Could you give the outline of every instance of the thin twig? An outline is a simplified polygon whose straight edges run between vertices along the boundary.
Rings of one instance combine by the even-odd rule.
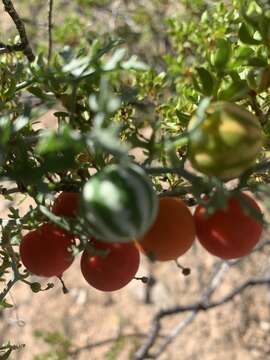
[[[9,236],[5,231],[3,228],[2,233],[2,248],[7,251],[11,260],[11,267],[13,271],[13,275],[11,279],[8,282],[6,286],[0,294],[0,302],[2,302],[11,289],[19,280],[23,278],[23,275],[19,273],[18,267],[18,263],[16,258],[16,254],[14,252],[12,245],[10,244],[10,240]]]
[[[0,54],[14,52],[18,51],[22,51],[29,61],[32,62],[35,60],[35,56],[30,46],[28,38],[26,32],[24,24],[22,20],[15,9],[11,0],[2,0],[4,7],[5,11],[9,14],[13,21],[18,31],[20,38],[21,42],[14,45],[6,45],[1,43],[0,46]]]
[[[52,26],[53,8],[53,0],[48,0],[48,34],[49,38],[48,49],[48,65],[49,65],[51,60],[52,54],[53,41],[52,40],[52,32],[53,24]]]
[[[19,279],[15,277],[13,279],[9,280],[2,292],[0,294],[0,303],[4,300],[6,296]]]
[[[181,186],[183,187],[178,187],[171,190],[166,190],[164,191],[159,194],[160,197],[172,196],[176,196],[190,194],[192,190],[192,187],[190,186]]]
[[[251,91],[250,96],[250,102],[253,109],[261,124],[264,125],[266,120],[265,115],[264,115],[262,110],[261,110],[260,106],[257,101],[256,95],[257,95],[255,91]]]
[[[165,350],[180,333],[195,319],[198,313],[198,311],[194,311],[190,313],[178,324],[177,324],[166,338],[164,342],[160,345],[159,349],[156,351],[154,355],[151,355],[152,360],[153,359],[157,359]]]
[[[173,174],[177,174],[183,177],[192,182],[196,181],[200,181],[203,179],[202,178],[196,175],[192,174],[186,170],[185,170],[183,166],[178,166],[180,167],[144,167],[145,171],[150,174],[158,176],[166,173]]]
[[[0,195],[5,196],[17,193],[19,193],[22,191],[17,187],[8,189],[6,188],[1,188],[0,186]]]
[[[136,333],[122,334],[118,335],[118,336],[105,339],[94,343],[90,343],[83,346],[75,349],[69,352],[68,355],[72,356],[76,356],[83,351],[90,350],[97,347],[101,347],[106,345],[110,343],[114,343],[120,338],[118,337],[125,338],[145,338],[146,334],[144,333],[138,333],[134,332]]]

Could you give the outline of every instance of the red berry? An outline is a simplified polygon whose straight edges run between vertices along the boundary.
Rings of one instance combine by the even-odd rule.
[[[109,253],[104,257],[91,255],[85,250],[82,255],[81,260],[81,271],[86,281],[95,288],[102,291],[115,291],[127,285],[134,277],[138,269],[140,260],[139,253],[134,243],[106,243],[94,240],[90,243],[98,250],[104,250],[108,249]]]
[[[195,227],[194,220],[190,211],[186,205],[180,198],[172,197],[161,197],[159,201],[159,208],[157,216],[153,225],[152,226],[137,243],[139,250],[146,254],[150,259],[158,261],[167,261],[174,260],[186,253],[192,245],[195,239]]]
[[[206,214],[206,210],[203,206],[199,205],[197,207],[194,214],[197,236],[200,242],[205,249],[212,254],[223,259],[232,259],[248,255],[259,241],[262,233],[262,224],[258,222],[255,218],[247,214],[241,206],[238,197],[231,197],[228,202],[228,205],[226,209],[218,209],[213,215],[207,216]],[[253,209],[261,213],[259,206],[253,198],[246,194],[241,194]]]
[[[74,240],[72,236],[60,228],[50,223],[47,223],[42,225],[37,229],[26,234],[23,238],[20,244],[20,250],[21,261],[28,271],[36,275],[45,277],[60,276],[73,262],[74,258],[68,248],[73,244]]]
[[[55,215],[60,216],[71,217],[75,217],[78,213],[79,209],[80,193],[76,192],[62,192],[55,200],[54,205],[53,203],[52,211]]]

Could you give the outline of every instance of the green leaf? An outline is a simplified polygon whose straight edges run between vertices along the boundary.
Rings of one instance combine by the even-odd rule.
[[[256,68],[255,67],[250,70],[247,76],[248,86],[259,94],[260,93],[267,90],[270,86],[270,66],[267,66],[263,68],[262,67]]]
[[[72,74],[74,77],[78,79],[84,76],[92,74],[96,71],[94,67],[92,66],[91,65],[92,61],[91,57],[88,56],[80,58],[72,59],[68,64],[64,65],[63,69],[63,72]]]
[[[263,11],[270,10],[270,4],[269,0],[255,0],[257,4],[261,7]]]
[[[191,117],[190,115],[183,112],[177,109],[176,108],[175,112],[181,124],[182,126],[182,124],[186,126],[187,126],[188,123]]]
[[[249,11],[248,13],[250,2],[250,0],[240,0],[241,3],[240,12],[241,15],[246,22],[255,29],[257,30],[260,16],[261,15],[254,11],[250,13]]]
[[[82,138],[79,132],[71,129],[67,126],[62,128],[57,132],[53,130],[46,130],[42,132],[38,143],[36,147],[36,151],[41,155],[49,153],[54,153],[72,148],[77,151],[79,151],[84,147],[80,142]]]
[[[122,48],[118,49],[117,49],[113,55],[109,60],[103,67],[104,70],[107,71],[111,71],[117,68],[120,64],[120,63],[123,59],[126,53],[126,49]]]
[[[253,38],[249,31],[249,30],[246,24],[244,23],[242,23],[240,27],[239,32],[238,34],[241,41],[246,44],[253,45],[259,45],[261,42],[258,40]]]
[[[267,66],[268,62],[266,58],[260,57],[250,57],[252,58],[248,58],[248,64],[249,66],[262,67]]]
[[[14,306],[11,304],[7,303],[5,299],[1,301],[0,302],[0,310],[2,308],[6,309],[7,308],[11,308]]]
[[[218,98],[219,100],[236,101],[247,97],[250,91],[250,89],[248,85],[246,80],[242,80],[234,82],[225,89],[221,90],[218,94]]]
[[[202,67],[197,67],[196,69],[198,73],[202,87],[202,91],[204,95],[208,96],[212,95],[213,90],[214,86],[214,80],[210,72],[204,68]]]
[[[261,15],[259,19],[259,31],[264,42],[267,45],[267,47],[270,39],[270,19],[262,15]]]
[[[121,64],[121,67],[126,70],[139,70],[145,71],[149,70],[149,66],[143,62],[139,60],[137,56],[133,55],[130,59],[126,61]]]
[[[38,98],[42,100],[47,101],[52,100],[54,97],[51,95],[47,95],[40,87],[36,86],[31,86],[27,88],[28,92],[29,92]]]
[[[4,355],[0,355],[0,360],[4,360],[8,359],[12,351],[12,349],[9,349]]]
[[[223,70],[229,61],[230,60],[231,52],[231,46],[230,42],[226,39],[224,39],[220,38],[222,39],[217,39],[216,44],[217,49],[213,59],[213,65],[219,70]]]
[[[254,208],[246,198],[240,193],[238,197],[240,204],[245,213],[250,216],[256,220],[263,225],[264,219],[263,213]]]
[[[118,128],[114,127],[109,127],[111,128],[101,129],[103,128],[93,130],[89,135],[88,138],[88,142],[91,147],[93,143],[95,146],[100,146],[101,148],[118,157],[123,157],[127,156],[127,152],[129,148],[126,144],[124,144],[120,143],[118,137]]]
[[[23,113],[21,116],[20,116],[14,121],[13,125],[13,129],[16,133],[17,132],[21,130],[27,125],[29,124],[29,117],[24,115]]]
[[[123,44],[124,41],[120,39],[115,39],[117,40],[109,40],[109,42],[104,46],[102,46],[99,40],[94,40],[91,48],[92,52],[91,57],[92,63],[96,63],[102,56],[108,53],[119,45]]]
[[[110,86],[108,77],[103,76],[101,79],[100,84],[100,88],[99,93],[98,95],[94,94],[90,94],[88,102],[89,106],[93,111],[98,113],[100,119],[102,118],[102,114],[114,113],[114,112],[120,108],[121,102],[120,98],[119,98],[113,94]],[[105,116],[103,119],[104,120]],[[101,123],[103,122],[102,120]]]
[[[242,63],[246,63],[251,57],[255,55],[255,51],[250,47],[245,45],[242,45],[241,47],[235,50],[234,55],[234,61],[236,61],[238,66],[238,64],[241,65]]]
[[[42,214],[52,222],[67,231],[71,231],[71,228],[67,220],[64,218],[57,216],[50,211],[46,206],[40,205],[39,204],[38,208]]]
[[[196,113],[195,115],[196,121],[193,122],[192,126],[189,131],[189,133],[193,132],[205,119],[206,115],[207,108],[208,108],[211,102],[211,98],[209,97],[205,97],[200,103],[196,111]]]

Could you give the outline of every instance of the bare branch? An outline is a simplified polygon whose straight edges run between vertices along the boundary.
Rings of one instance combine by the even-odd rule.
[[[163,316],[166,316],[164,311],[159,311],[153,319],[149,337],[148,338],[141,348],[137,351],[133,360],[143,360],[147,355],[148,357],[148,352],[153,345],[158,335],[161,328],[161,324],[160,321]],[[222,280],[225,273],[229,270],[230,266],[223,261],[220,261],[214,270],[208,285],[205,290],[201,296],[200,302],[208,302],[209,299]],[[194,320],[199,310],[195,308],[187,317],[178,324],[166,338],[155,355],[149,356],[151,358],[157,358],[173,340],[188,324]]]
[[[172,342],[193,320],[195,320],[196,317],[198,313],[198,311],[194,311],[190,313],[178,324],[177,324],[166,338],[159,348],[155,353],[155,354],[151,356],[151,358],[156,359],[159,357]]]
[[[52,40],[52,32],[53,24],[52,26],[53,8],[53,0],[48,0],[48,34],[49,38],[48,51],[48,65],[49,65],[51,60],[52,54],[53,41]]]
[[[134,332],[136,333],[121,334],[115,337],[108,338],[104,340],[99,341],[94,343],[90,343],[83,346],[75,349],[69,352],[68,354],[71,356],[78,356],[80,352],[92,350],[93,348],[100,347],[104,346],[111,343],[115,343],[119,338],[119,337],[124,338],[145,338],[146,334],[144,333],[140,333]]]
[[[18,31],[20,38],[21,42],[14,45],[6,45],[1,43],[0,46],[0,54],[14,52],[18,51],[22,51],[29,61],[32,62],[35,60],[35,55],[34,55],[29,43],[24,24],[20,17],[15,9],[11,0],[2,0],[4,7],[5,11],[9,14],[13,21]]]
[[[230,301],[235,297],[240,294],[245,290],[250,287],[266,285],[270,285],[270,278],[261,278],[257,279],[250,279],[221,298],[220,300],[211,302],[211,303],[199,301],[190,305],[173,307],[169,309],[159,311],[154,317],[152,323],[151,329],[148,337],[146,341],[140,349],[137,352],[132,360],[142,360],[147,357],[152,358],[157,358],[161,353],[171,342],[174,337],[193,320],[198,313],[202,311],[207,311],[214,308],[222,305]],[[148,355],[148,352],[153,345],[159,334],[161,327],[161,319],[166,316],[187,312],[192,312],[188,317],[181,322],[175,330],[175,333],[172,333],[170,337],[167,339],[162,348],[158,351],[156,355]]]
[[[224,276],[231,267],[237,265],[243,258],[237,259],[226,262],[223,261],[218,263],[216,268],[212,274],[208,284],[203,292],[199,301],[190,305],[178,306],[163,310],[158,311],[153,318],[148,337],[142,346],[138,349],[133,358],[133,360],[141,360],[148,358],[157,359],[174,339],[177,336],[194,320],[199,312],[203,311],[207,311],[211,309],[222,305],[230,301],[245,290],[250,287],[266,285],[270,285],[270,278],[250,279],[221,298],[217,301],[208,302],[210,298],[221,283]],[[153,347],[157,338],[160,334],[161,327],[161,321],[163,317],[189,312],[190,312],[180,323],[175,326],[154,354],[149,354],[149,350]],[[253,252],[261,251],[266,246],[270,245],[270,241],[265,241],[256,248]]]

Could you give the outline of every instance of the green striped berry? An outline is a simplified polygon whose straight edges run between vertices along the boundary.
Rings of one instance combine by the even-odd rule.
[[[82,194],[82,210],[83,216],[90,226],[94,236],[99,239],[110,242],[128,242],[140,237],[148,230],[153,223],[156,217],[158,204],[157,196],[148,177],[142,168],[134,164],[124,166],[116,165],[109,165],[93,176],[84,186]]]
[[[188,128],[189,132],[189,159],[195,169],[209,176],[216,176],[225,179],[229,179],[238,177],[253,164],[260,152],[263,141],[263,136],[261,127],[257,117],[242,107],[228,102],[223,101],[211,104],[207,110],[205,119],[200,122],[195,116],[191,120]]]

